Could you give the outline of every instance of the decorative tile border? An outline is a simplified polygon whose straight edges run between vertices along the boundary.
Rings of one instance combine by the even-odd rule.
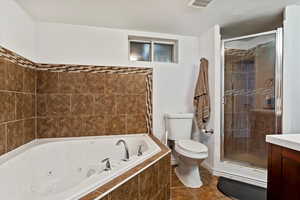
[[[0,59],[1,57],[4,58],[6,60],[7,60],[21,66],[27,68],[36,69],[37,67],[36,63],[33,62],[13,52],[0,46]]]
[[[255,52],[256,48],[252,48],[254,49],[245,50],[239,49],[227,49],[225,50],[226,56],[230,56],[245,57],[250,58],[255,56]]]
[[[147,92],[147,101],[146,103],[147,107],[147,111],[146,116],[148,133],[152,135],[152,114],[153,110],[152,105],[152,68],[140,67],[125,67],[105,66],[87,65],[55,64],[51,64],[35,63],[7,49],[0,46],[0,57],[4,58],[4,59],[19,65],[23,67],[42,71],[57,72],[71,72],[76,73],[80,72],[91,73],[119,74],[139,74],[147,76],[146,84]]]

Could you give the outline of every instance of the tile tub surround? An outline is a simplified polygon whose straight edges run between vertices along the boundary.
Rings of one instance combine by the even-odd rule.
[[[57,137],[92,136],[101,135],[143,133],[148,132],[147,119],[147,76],[143,74],[116,74],[77,72],[60,72],[38,71],[37,86],[37,137],[42,138]]]
[[[0,155],[12,150],[36,138],[36,92],[36,71],[30,68],[25,68],[17,62],[16,63],[6,60],[0,53]]]
[[[17,147],[38,137],[55,137],[80,136],[145,132],[152,133],[152,69],[143,67],[116,67],[81,65],[62,65],[43,64],[35,63],[11,51],[0,46],[0,150],[0,155],[12,150]]]
[[[157,139],[153,136],[150,137],[161,147],[161,151],[155,155],[139,165],[123,174],[110,182],[98,188],[94,191],[83,197],[79,200],[94,200],[98,199],[105,200],[164,200],[170,199],[171,173],[171,165],[170,160],[171,158],[170,149],[164,145]]]

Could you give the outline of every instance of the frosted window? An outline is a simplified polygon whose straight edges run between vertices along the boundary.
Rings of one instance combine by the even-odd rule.
[[[131,41],[130,44],[130,60],[133,61],[151,61],[151,43],[141,42],[137,42]]]
[[[173,44],[169,44],[155,43],[154,46],[154,61],[159,62],[173,62],[173,58],[174,46]]]

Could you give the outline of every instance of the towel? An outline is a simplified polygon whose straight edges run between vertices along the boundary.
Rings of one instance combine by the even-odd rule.
[[[208,72],[208,60],[204,58],[203,57],[200,61],[200,67],[199,74],[195,91],[194,97],[195,115],[197,124],[199,129],[204,129],[209,120],[210,114],[210,100],[209,93]]]

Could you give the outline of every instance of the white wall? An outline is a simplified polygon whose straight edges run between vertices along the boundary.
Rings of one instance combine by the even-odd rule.
[[[11,0],[0,0],[0,11],[1,15],[0,20],[0,45],[21,55],[29,59],[35,59],[35,38],[36,34],[35,29],[35,22],[15,1]]]
[[[132,66],[153,67],[154,71],[154,81],[153,85],[154,89],[153,97],[154,111],[154,133],[159,138],[163,138],[163,114],[167,112],[192,112],[193,90],[197,74],[199,58],[199,39],[196,37],[189,37],[174,35],[114,29],[73,25],[49,23],[38,23],[37,30],[38,35],[37,46],[37,61],[47,63],[84,64],[105,65],[114,66]],[[136,35],[140,36],[164,38],[178,40],[179,44],[179,64],[174,64],[155,63],[151,64],[146,62],[130,62],[128,59],[128,35]]]
[[[295,6],[289,6],[285,9],[284,32],[284,51],[283,84],[283,133],[300,133],[300,125],[299,121],[300,117],[300,109],[299,105],[300,99],[300,95],[299,91],[300,85],[300,81],[299,77],[300,73],[300,61],[299,57],[300,47],[300,6],[293,5]]]
[[[209,150],[209,154],[208,158],[204,163],[207,167],[212,169],[214,164],[214,152],[219,148],[215,148],[215,138],[219,136],[219,124],[218,118],[220,117],[220,113],[219,106],[215,106],[220,104],[220,84],[218,81],[218,77],[216,72],[220,70],[220,38],[221,40],[220,33],[220,26],[216,25],[200,36],[199,44],[200,48],[199,50],[200,54],[199,54],[201,59],[203,57],[209,60],[209,86],[211,105],[211,115],[210,120],[207,126],[207,129],[214,128],[214,135],[209,135],[203,134],[199,135],[199,131],[196,130],[194,134],[194,138],[200,138],[201,142],[207,145]]]

